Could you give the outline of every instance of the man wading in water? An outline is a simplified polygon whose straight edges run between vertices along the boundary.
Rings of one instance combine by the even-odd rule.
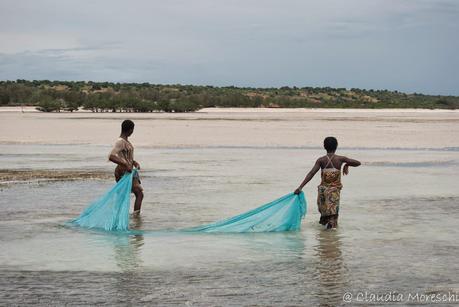
[[[356,167],[362,165],[359,161],[335,154],[338,144],[336,138],[332,137],[328,137],[324,139],[324,147],[328,153],[324,156],[319,158],[311,170],[307,175],[299,187],[295,190],[294,194],[299,194],[304,186],[312,179],[317,172],[321,169],[321,182],[318,188],[318,199],[317,197],[318,208],[321,215],[319,223],[327,226],[327,229],[336,228],[338,223],[340,192],[342,187],[341,180],[341,168],[344,163],[343,174],[346,175],[349,173],[349,166]]]
[[[138,162],[134,160],[134,146],[127,140],[132,134],[134,130],[134,123],[130,120],[126,120],[122,122],[121,128],[121,134],[114,146],[109,156],[109,160],[117,164],[115,171],[115,178],[117,182],[121,179],[126,172],[131,172],[134,167],[140,170],[140,166]],[[133,217],[139,216],[143,198],[144,197],[143,190],[138,173],[136,173],[132,182],[132,191],[135,195],[135,200]]]

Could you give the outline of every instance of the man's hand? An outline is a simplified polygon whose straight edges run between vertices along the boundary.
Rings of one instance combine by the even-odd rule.
[[[124,166],[127,172],[130,172],[128,173],[132,172],[133,166],[133,164],[126,162]]]
[[[343,168],[343,173],[344,175],[348,175],[349,171],[349,165],[347,164],[345,164]]]
[[[134,161],[133,164],[133,166],[139,170],[140,170],[140,164],[136,161]]]
[[[297,188],[294,192],[294,194],[299,195],[301,193],[301,189],[299,188]]]

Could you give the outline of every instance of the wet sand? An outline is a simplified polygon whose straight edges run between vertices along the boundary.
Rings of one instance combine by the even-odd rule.
[[[34,182],[63,181],[80,180],[105,179],[112,178],[113,174],[109,172],[85,170],[73,170],[51,169],[0,169],[0,185],[9,185],[17,183]]]
[[[452,110],[347,110],[325,109],[205,109],[195,113],[168,114],[164,113],[95,113],[87,112],[65,113],[42,113],[26,107],[24,114],[20,108],[0,108],[0,144],[82,144],[105,145],[114,141],[119,132],[120,122],[125,119],[133,119],[137,128],[131,140],[138,146],[153,147],[264,146],[283,147],[281,146],[302,147],[320,146],[324,136],[335,135],[343,148],[436,148],[459,147],[459,111]]]

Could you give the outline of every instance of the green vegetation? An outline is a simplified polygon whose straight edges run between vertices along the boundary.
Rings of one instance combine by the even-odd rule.
[[[0,106],[31,105],[37,106],[39,110],[46,112],[74,111],[81,107],[96,112],[191,112],[206,107],[267,107],[276,108],[280,107],[289,108],[426,108],[455,109],[459,108],[459,96],[441,96],[417,94],[407,94],[396,91],[380,90],[370,90],[321,87],[241,88],[232,86],[224,87],[184,85],[160,85],[145,83],[124,83],[69,81],[51,81],[45,80],[37,81],[17,80],[15,81],[0,81]]]

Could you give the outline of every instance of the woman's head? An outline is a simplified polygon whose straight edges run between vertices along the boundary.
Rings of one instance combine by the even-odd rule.
[[[125,135],[129,136],[133,133],[134,129],[134,122],[130,120],[126,120],[122,122],[121,129],[121,133]]]
[[[333,137],[329,136],[331,137],[326,137],[324,140],[324,148],[325,148],[327,152],[335,152],[337,148],[338,144],[337,139],[334,137]]]

